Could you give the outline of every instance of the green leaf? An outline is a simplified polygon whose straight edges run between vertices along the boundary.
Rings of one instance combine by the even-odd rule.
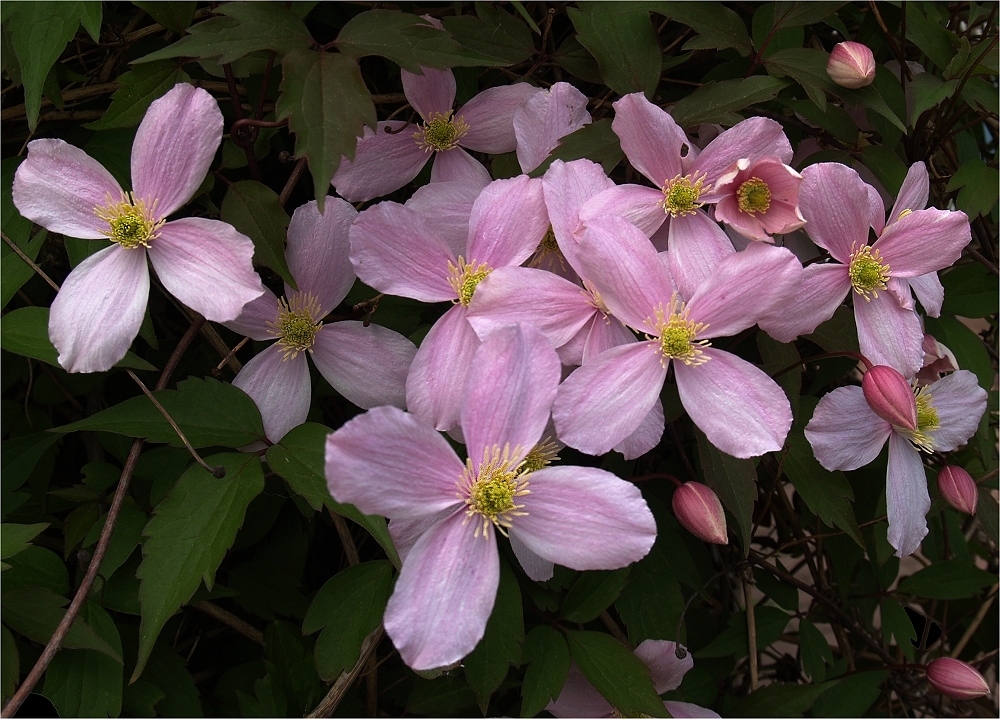
[[[502,65],[513,65],[528,59],[534,51],[534,45],[530,29],[507,12],[486,3],[477,3],[476,8],[478,19],[470,15],[462,15],[442,18],[442,22],[446,30],[451,33],[455,41],[482,57],[491,59]]]
[[[61,557],[52,551],[36,545],[30,545],[28,548],[9,559],[9,568],[3,572],[3,583],[6,591],[17,587],[32,586],[43,587],[58,595],[64,595],[69,592],[70,585],[67,567]]]
[[[632,566],[628,583],[614,605],[627,628],[630,643],[637,644],[647,639],[678,640],[677,633],[685,602],[673,569],[663,548],[664,532],[660,536],[648,555]]]
[[[834,526],[846,532],[861,548],[865,546],[853,509],[854,494],[850,484],[842,472],[831,472],[824,469],[815,458],[810,447],[803,434],[796,432],[788,435],[786,453],[783,466],[785,473],[809,508],[829,526]]]
[[[794,612],[798,611],[799,599],[797,588],[785,583],[764,569],[755,569],[754,578],[757,588],[767,597],[783,609]]]
[[[630,567],[616,570],[604,571],[590,571],[582,573],[570,588],[563,601],[560,611],[561,617],[569,622],[586,623],[595,619],[619,597],[629,580]]]
[[[133,4],[142,9],[159,24],[176,33],[181,34],[189,27],[193,19],[197,4],[194,0],[175,0],[170,2],[133,1]]]
[[[364,639],[379,626],[393,586],[392,566],[385,560],[362,563],[341,571],[325,583],[315,597],[306,614],[301,631],[307,635],[323,629],[315,645],[315,665],[320,677],[325,681],[334,681],[342,672],[351,669],[359,658]]]
[[[143,559],[138,571],[142,615],[137,663],[132,676],[133,681],[141,675],[162,627],[180,606],[189,600],[202,581],[211,589],[216,569],[234,540],[250,501],[264,489],[264,479],[260,461],[256,456],[227,453],[204,458],[210,466],[222,465],[227,471],[225,479],[216,479],[199,465],[194,465],[181,475],[168,497],[158,505],[144,532]]]
[[[927,599],[962,599],[975,596],[984,588],[996,584],[998,580],[996,574],[985,571],[971,565],[967,560],[953,559],[934,563],[901,580],[898,586],[899,592]]]
[[[289,128],[296,136],[295,157],[307,157],[315,188],[328,188],[342,157],[354,158],[357,137],[361,136],[365,125],[375,129],[377,120],[375,108],[356,62],[345,54],[296,50],[286,55],[282,63],[283,76],[280,95],[276,105],[277,120],[289,118]],[[318,207],[322,213],[324,207],[325,191],[316,191]]]
[[[996,312],[998,289],[998,278],[977,261],[968,264],[955,266],[941,274],[940,278],[945,290],[943,310],[954,315],[971,318],[987,317]]]
[[[886,119],[902,133],[906,134],[906,126],[899,117],[892,109],[874,85],[869,85],[856,90],[852,90],[838,86],[836,92],[846,103],[863,105]]]
[[[4,493],[12,492],[23,486],[39,461],[48,450],[60,437],[47,432],[39,432],[3,441],[0,445],[0,476]]]
[[[938,318],[925,317],[925,330],[950,349],[955,355],[960,367],[974,372],[977,376],[980,386],[988,390],[993,386],[993,371],[991,362],[982,340],[978,335],[953,316],[943,314]]]
[[[593,55],[579,43],[576,35],[569,35],[558,48],[555,58],[560,67],[586,82],[602,83],[600,69]]]
[[[831,2],[776,2],[774,11],[775,29],[786,28],[818,24],[826,19],[847,3],[839,1]]]
[[[744,22],[735,11],[720,4],[712,2],[660,2],[652,5],[652,9],[656,12],[690,27],[699,35],[685,44],[684,49],[719,49],[734,48],[743,56],[749,55],[753,48]]]
[[[27,524],[11,524],[5,523],[0,526],[0,560],[7,559],[27,549],[34,538],[48,527],[50,523]]]
[[[749,641],[745,611],[738,611],[730,615],[727,628],[705,647],[695,653],[696,658],[712,658],[734,656],[738,659],[748,655],[749,651]],[[754,611],[756,634],[756,648],[762,650],[780,638],[788,624],[790,616],[779,608],[768,606],[755,606]]]
[[[654,688],[647,667],[623,644],[607,634],[589,631],[567,631],[566,636],[572,657],[588,681],[624,716],[642,715],[657,717],[667,716],[665,709]]]
[[[111,577],[117,569],[124,564],[141,541],[142,531],[146,524],[148,519],[145,513],[133,503],[127,503],[122,506],[117,522],[116,522],[108,548],[100,567],[99,574],[106,579]],[[85,549],[97,542],[106,522],[106,512],[91,528],[82,545]]]
[[[910,639],[918,639],[913,625],[901,604],[891,597],[885,597],[880,601],[883,640],[888,647],[890,636],[894,637],[894,643],[908,660],[912,662],[915,658],[915,648]]]
[[[273,270],[293,289],[297,287],[288,267],[285,256],[285,239],[290,219],[280,203],[278,195],[262,183],[252,180],[245,180],[231,184],[221,205],[221,219],[252,239],[255,247],[254,258],[255,262]]]
[[[16,253],[10,250],[0,258],[0,308],[5,307],[21,287],[34,276],[35,270]],[[47,231],[41,229],[34,237],[18,246],[30,260],[35,260],[47,236]]]
[[[661,55],[657,39],[646,6],[624,2],[603,2],[599,3],[584,3],[581,9],[568,8],[567,12],[576,29],[578,42],[589,50],[596,60],[605,83],[621,95],[641,90],[648,97],[652,97],[659,82],[661,63]]]
[[[953,95],[959,84],[959,80],[955,79],[944,82],[934,74],[929,72],[916,74],[908,87],[908,93],[912,95],[912,108],[909,114],[908,121],[911,126],[915,125],[919,117],[925,112],[935,107]]]
[[[522,693],[521,717],[532,717],[539,713],[550,701],[558,697],[565,683],[570,666],[569,648],[562,634],[551,626],[542,625],[534,628],[527,635],[524,645],[524,658],[528,663],[521,689]]]
[[[803,87],[810,98],[821,111],[825,111],[827,106],[825,91],[834,89],[834,84],[825,70],[829,57],[824,51],[808,48],[788,48],[774,53],[764,62],[768,72],[773,75],[790,77]]]
[[[979,497],[977,505],[976,517],[994,543],[1000,543],[1000,506],[990,490],[984,487],[980,487],[978,493]]]
[[[680,127],[687,127],[717,122],[730,113],[744,109],[754,104],[773,99],[779,91],[788,85],[788,81],[766,76],[754,76],[738,80],[725,80],[706,84],[680,100],[674,106],[671,115]]]
[[[824,682],[826,674],[826,666],[833,666],[834,662],[832,651],[826,639],[820,630],[811,622],[805,619],[800,619],[799,626],[799,639],[800,649],[804,671],[812,680],[816,684]]]
[[[989,214],[997,201],[998,193],[997,189],[999,173],[995,168],[990,168],[977,158],[964,163],[949,181],[947,189],[950,193],[961,188],[955,204],[971,218],[981,215],[985,216]]]
[[[837,681],[814,685],[805,685],[776,683],[765,686],[753,692],[739,701],[732,710],[733,716],[748,717],[801,717],[813,704],[819,696],[836,686]]]
[[[785,105],[804,117],[808,121],[826,130],[836,138],[848,144],[853,145],[857,143],[859,131],[857,126],[848,114],[841,108],[827,103],[825,111],[821,111],[813,101],[784,99],[778,99]]]
[[[714,446],[700,430],[695,429],[701,466],[705,481],[719,496],[723,504],[737,522],[744,557],[749,550],[754,502],[757,495],[755,461],[747,459],[738,459],[722,452]]]
[[[167,60],[137,66],[116,78],[120,88],[111,96],[111,104],[101,119],[84,125],[88,130],[102,130],[134,126],[140,123],[151,103],[163,95],[177,83],[186,81],[188,78],[176,61]],[[158,6],[162,3],[150,3]]]
[[[565,162],[582,158],[590,159],[601,164],[606,173],[610,173],[618,164],[624,156],[619,139],[612,128],[610,119],[605,118],[589,124],[562,138],[559,144],[539,166],[529,174],[533,177],[542,176],[554,160],[559,159]]]
[[[826,684],[835,685],[835,691],[825,692],[816,699],[812,708],[812,715],[818,717],[856,717],[865,716],[871,706],[882,694],[881,685],[889,677],[889,671],[884,669],[862,671]]]
[[[294,713],[303,715],[310,712],[325,692],[316,673],[312,653],[298,629],[288,622],[276,621],[270,624],[264,634],[265,664],[268,679],[275,684],[278,691],[286,698]],[[275,716],[285,716],[284,712]]]
[[[852,310],[845,307],[838,307],[833,317],[822,323],[812,334],[804,336],[827,352],[850,351],[859,352],[859,346],[856,327]]]
[[[906,37],[927,55],[930,60],[942,70],[947,66],[954,55],[957,44],[957,37],[933,19],[929,18],[913,3],[909,3],[905,6],[906,18]]]
[[[481,711],[486,715],[490,697],[503,682],[507,675],[509,665],[519,666],[522,656],[522,646],[525,636],[521,595],[516,576],[506,561],[501,561],[500,581],[496,599],[482,639],[473,651],[463,661],[466,677],[476,697]]]

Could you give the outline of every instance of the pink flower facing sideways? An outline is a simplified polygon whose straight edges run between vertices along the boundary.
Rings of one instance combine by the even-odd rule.
[[[474,354],[461,408],[461,422],[469,459],[461,460],[444,437],[421,419],[393,407],[378,407],[352,420],[329,437],[326,449],[326,477],[334,499],[356,505],[362,512],[387,516],[403,561],[401,572],[385,612],[384,627],[407,665],[418,671],[453,665],[473,650],[482,637],[496,597],[500,571],[496,531],[508,535],[521,563],[555,562],[577,570],[621,568],[645,556],[655,540],[656,524],[637,487],[600,469],[566,466],[548,467],[551,454],[540,443],[560,377],[560,362],[544,335],[529,326],[517,325],[494,332]]]
[[[356,279],[349,258],[348,231],[357,211],[342,199],[327,196],[324,214],[319,212],[315,200],[296,208],[289,225],[286,260],[298,290],[285,286],[285,297],[280,300],[269,290],[245,307],[240,316],[226,326],[258,341],[277,340],[247,363],[232,382],[253,398],[261,412],[267,439],[277,443],[288,431],[306,420],[311,400],[311,383],[305,355],[310,354],[319,372],[342,395],[363,409],[386,404],[405,407],[405,380],[417,347],[409,340],[396,332],[375,324],[365,327],[361,321],[344,321],[326,324],[321,321],[344,299]]]
[[[28,156],[18,168],[13,185],[13,202],[23,216],[51,231],[82,239],[111,240],[114,244],[86,258],[68,275],[50,308],[49,337],[59,353],[58,362],[70,372],[94,372],[108,370],[124,356],[142,324],[149,293],[147,255],[164,287],[179,300],[213,322],[233,320],[246,304],[265,291],[251,263],[254,250],[252,241],[225,222],[201,218],[187,218],[166,222],[167,217],[188,202],[200,187],[221,141],[224,120],[215,100],[207,91],[180,83],[151,104],[136,133],[131,156],[132,193],[125,193],[110,172],[81,150],[58,139],[38,139],[28,144]]]

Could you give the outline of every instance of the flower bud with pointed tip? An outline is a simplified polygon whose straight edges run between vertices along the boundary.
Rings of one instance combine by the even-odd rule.
[[[914,431],[917,427],[917,409],[914,394],[909,384],[897,370],[883,365],[877,365],[869,369],[863,376],[862,387],[866,401],[875,414],[887,421],[895,427]]]
[[[981,674],[968,663],[947,657],[942,657],[932,661],[927,667],[926,672],[928,681],[935,690],[947,696],[958,699],[971,699],[990,695],[989,685]]]
[[[836,84],[846,88],[855,89],[871,84],[874,79],[876,67],[872,51],[863,44],[846,40],[836,45],[831,53],[827,66],[827,73]]]
[[[941,469],[937,479],[939,491],[946,502],[958,511],[971,515],[975,514],[978,498],[978,488],[976,483],[966,470],[958,466],[948,465]]]
[[[679,522],[689,531],[701,540],[711,543],[723,545],[728,544],[728,539],[725,515],[719,497],[707,486],[697,482],[688,482],[675,489],[672,500],[673,511]]]

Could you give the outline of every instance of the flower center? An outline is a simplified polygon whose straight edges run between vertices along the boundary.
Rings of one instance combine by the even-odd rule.
[[[427,121],[412,135],[418,144],[425,152],[444,151],[450,150],[457,146],[458,140],[468,132],[469,127],[463,118],[452,119],[452,110],[445,113],[432,113]]]
[[[517,447],[513,450],[507,445],[501,450],[496,444],[485,449],[478,471],[475,470],[471,459],[466,460],[466,466],[459,481],[459,496],[465,500],[467,521],[478,517],[481,521],[481,526],[476,528],[475,536],[479,536],[480,527],[485,538],[491,523],[504,535],[516,516],[523,516],[527,513],[520,511],[524,506],[516,503],[517,498],[530,493],[528,489],[527,472],[523,471],[525,462],[513,462],[512,456],[517,455]]]
[[[486,263],[479,264],[475,262],[467,264],[461,255],[458,259],[459,263],[457,267],[449,261],[448,268],[450,275],[449,281],[458,295],[458,301],[464,306],[468,306],[474,295],[477,285],[493,270]]]
[[[940,419],[937,411],[932,402],[932,396],[924,391],[926,388],[915,389],[915,398],[917,410],[917,426],[915,430],[903,430],[903,432],[917,448],[929,453],[933,451],[933,433],[940,428]]]
[[[142,200],[137,200],[132,193],[123,193],[117,203],[109,194],[106,198],[106,206],[95,208],[94,212],[100,218],[108,222],[109,229],[104,232],[110,239],[126,249],[134,249],[140,246],[149,248],[149,242],[157,237],[157,230],[164,224],[164,220],[156,221],[154,217],[155,201],[149,206]]]
[[[663,206],[666,213],[673,217],[692,214],[705,203],[698,202],[702,192],[710,189],[703,187],[705,176],[697,177],[697,172],[692,185],[692,175],[678,176],[666,181],[662,189],[664,196]]]
[[[563,270],[567,267],[565,259],[557,242],[552,227],[550,225],[535,251],[526,263],[526,267],[536,268],[540,267],[547,262],[552,261],[557,262]]]
[[[526,475],[534,471],[542,469],[546,467],[558,459],[558,455],[559,447],[550,437],[546,437],[532,448],[521,464],[521,475]]]
[[[753,177],[741,184],[737,191],[738,206],[741,211],[749,214],[766,213],[770,206],[771,194],[767,183],[757,177]]]
[[[290,302],[283,298],[279,302],[279,312],[274,322],[266,322],[272,328],[268,331],[278,338],[278,345],[282,348],[283,360],[293,359],[301,352],[307,351],[312,352],[316,334],[322,329],[322,311],[317,298],[310,293],[295,293]]]
[[[711,346],[707,340],[697,340],[696,335],[708,328],[707,324],[695,322],[689,319],[689,314],[684,303],[675,294],[672,298],[669,309],[661,305],[655,309],[655,319],[646,322],[654,327],[659,340],[659,350],[663,357],[664,366],[669,359],[678,360],[689,366],[697,366],[706,363],[710,358],[704,356],[701,348]],[[658,339],[655,335],[649,339]]]
[[[884,263],[878,250],[873,250],[870,246],[866,245],[860,249],[852,252],[849,268],[849,276],[855,292],[863,297],[866,301],[870,301],[869,293],[877,299],[879,290],[885,290],[889,279],[889,265]]]

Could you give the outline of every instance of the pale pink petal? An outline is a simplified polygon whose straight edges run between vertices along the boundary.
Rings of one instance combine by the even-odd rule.
[[[437,302],[456,299],[457,294],[449,279],[448,265],[457,266],[458,262],[447,241],[416,211],[403,205],[386,201],[371,207],[359,214],[350,229],[351,261],[358,276],[364,283],[382,292],[411,298],[426,302]]]
[[[123,358],[137,334],[145,313],[149,291],[149,277],[145,251],[139,248],[131,250],[112,245],[84,259],[66,278],[52,303],[49,316],[48,335],[58,352],[58,362],[69,372],[96,372],[108,370]]]
[[[120,185],[106,169],[82,150],[59,139],[40,139],[28,143],[28,156],[17,168],[12,190],[13,202],[22,216],[51,231],[82,239],[108,239],[109,223],[96,216],[95,209],[120,200],[122,193]]]
[[[590,467],[552,466],[531,473],[529,480],[529,493],[519,498],[526,514],[515,518],[510,532],[534,552],[545,559],[579,571],[616,569],[637,561],[647,554],[656,539],[656,523],[638,488],[606,471]]]
[[[509,536],[511,547],[522,568],[530,579],[537,582],[542,582],[551,579],[554,574],[554,563],[544,559],[533,552],[514,535]]]
[[[590,327],[582,352],[581,362],[576,362],[575,365],[585,363],[609,349],[622,345],[637,342],[636,337],[628,327],[612,316],[596,315]]]
[[[483,528],[476,522],[467,522],[463,512],[457,511],[423,533],[409,552],[385,611],[384,627],[404,662],[415,671],[424,671],[455,664],[472,651],[482,638],[495,601],[499,580],[499,558],[493,529],[475,537],[473,533]]]
[[[678,645],[672,641],[648,639],[637,645],[634,653],[649,668],[656,692],[660,694],[677,689],[681,685],[684,675],[693,667],[694,662],[692,654],[682,647],[684,658],[678,658],[677,653]]]
[[[614,709],[611,705],[584,676],[574,661],[570,666],[566,680],[557,698],[544,708],[555,717],[570,719],[591,717],[598,718],[614,716]]]
[[[737,161],[744,158],[751,160],[770,155],[776,156],[785,164],[790,164],[793,155],[791,147],[780,124],[773,120],[761,117],[753,117],[743,121],[723,132],[708,144],[693,161],[686,162],[685,173],[704,173],[706,177],[706,184],[710,187]]]
[[[791,424],[792,414],[787,397],[781,388],[766,374],[755,366],[730,353],[706,347],[703,355],[710,361],[698,366],[688,366],[681,362],[674,362],[676,380],[681,402],[693,421],[705,434],[711,443],[723,452],[739,458],[748,458],[781,449]]]
[[[919,318],[913,310],[903,309],[891,293],[884,292],[867,302],[855,293],[854,306],[860,350],[873,364],[887,365],[896,369],[908,378],[912,377],[922,368],[923,354],[922,346],[923,334]]]
[[[832,471],[853,470],[868,464],[876,458],[892,432],[891,424],[876,415],[867,404],[861,386],[849,386],[835,389],[822,397],[805,429],[805,435],[811,446],[816,458],[825,469]]]
[[[416,346],[407,338],[396,332],[376,324],[366,327],[359,321],[343,321],[324,325],[316,336],[311,357],[319,371],[335,390],[357,406],[365,409],[386,404],[405,408],[405,387],[407,376],[417,350]]]
[[[717,719],[721,716],[713,711],[689,702],[669,701],[664,701],[664,706],[674,719]]]
[[[510,445],[512,462],[519,462],[542,437],[561,378],[561,364],[552,346],[540,331],[529,325],[512,325],[489,334],[476,351],[467,377],[461,411],[461,424],[469,457],[477,470],[485,449]]]
[[[530,96],[543,91],[526,83],[516,83],[486,89],[478,94],[456,112],[456,118],[462,118],[469,126],[468,132],[458,141],[460,145],[471,150],[491,154],[499,154],[515,151],[517,145],[513,122],[515,112]]]
[[[577,241],[575,236],[580,224],[580,212],[586,202],[601,192],[614,187],[614,183],[606,175],[600,165],[587,159],[574,160],[568,163],[558,160],[554,160],[542,178],[543,192],[548,214],[556,240],[568,260],[572,263],[572,259],[567,252],[567,248],[575,245]]]
[[[205,90],[186,83],[179,83],[149,106],[135,136],[131,158],[131,174],[134,196],[150,205],[155,202],[154,213],[158,219],[167,217],[189,201],[201,185],[211,165],[222,138],[224,119],[216,100]]]
[[[880,192],[870,185],[867,185],[870,217],[869,220],[871,226],[875,231],[876,235],[881,234],[885,226],[885,212],[884,203],[882,198]]]
[[[460,182],[467,183],[472,186],[484,187],[493,180],[487,169],[476,159],[459,147],[455,147],[446,151],[436,152],[431,174],[431,183],[446,182]]]
[[[746,236],[758,241],[771,241],[767,234],[785,234],[801,227],[804,221],[797,209],[802,176],[773,156],[765,156],[752,162],[748,159],[740,159],[728,169],[716,184],[713,195],[721,196],[715,208],[715,218],[732,226]],[[739,208],[738,193],[743,184],[751,180],[759,180],[765,183],[770,194],[770,205],[764,213],[746,213]]]
[[[469,232],[469,222],[473,205],[480,192],[491,181],[488,177],[482,184],[466,182],[433,182],[418,188],[405,204],[423,217],[425,223],[440,237],[445,240],[455,257],[465,253]]]
[[[592,455],[604,454],[638,429],[658,399],[667,371],[657,342],[647,341],[614,348],[594,358],[572,373],[561,385],[552,412],[559,439],[570,446]]]
[[[879,250],[885,263],[889,265],[891,276],[909,278],[946,268],[960,259],[963,248],[971,241],[971,230],[967,216],[963,212],[932,209],[915,211],[889,225],[872,248]]]
[[[635,459],[648,452],[658,445],[662,437],[665,425],[662,401],[657,401],[638,428],[615,447],[613,449],[621,453],[626,461]]]
[[[277,298],[271,290],[265,287],[263,294],[246,304],[239,315],[233,320],[222,323],[226,327],[240,334],[251,338],[256,341],[274,340],[277,336],[273,325],[280,311]]]
[[[286,258],[292,276],[299,292],[312,294],[319,301],[324,316],[336,308],[354,285],[355,274],[349,258],[350,251],[349,234],[350,226],[358,214],[351,205],[339,198],[327,196],[324,212],[320,215],[315,199],[295,209],[289,225]],[[286,285],[286,295],[290,295],[292,289]]]
[[[438,114],[445,115],[453,109],[456,93],[456,81],[452,70],[421,67],[422,76],[405,70],[401,70],[401,77],[404,93],[409,103],[426,122],[432,115]]]
[[[414,137],[418,127],[402,121],[378,122],[376,132],[366,126],[362,137],[358,139],[353,161],[343,156],[331,182],[337,193],[350,202],[366,201],[391,193],[412,181],[431,157],[431,153],[425,152]]]
[[[224,322],[236,319],[246,304],[263,294],[264,288],[252,265],[254,249],[253,242],[230,225],[221,221],[191,217],[167,223],[159,230],[159,234],[151,243],[148,254],[159,279],[167,290],[183,303],[211,321]]]
[[[918,549],[923,538],[928,532],[926,517],[931,505],[924,468],[919,452],[905,437],[893,432],[889,439],[889,450],[886,483],[886,504],[888,520],[888,541],[896,550],[896,555],[900,557],[908,556]]]
[[[719,200],[715,207],[715,216],[718,222],[723,222],[744,237],[755,241],[766,242],[773,242],[773,238],[770,238],[762,222],[763,216],[744,212],[739,209],[737,197],[732,194],[727,194]]]
[[[805,168],[800,193],[800,209],[807,222],[805,228],[811,239],[818,245],[828,250],[835,259],[844,264],[849,264],[852,250],[867,244],[869,228],[869,211],[867,186],[853,169],[839,163],[819,163]]]
[[[774,201],[768,212],[763,215],[761,222],[766,232],[772,235],[788,234],[804,226],[805,221],[797,207],[797,203],[793,204],[782,201]]]
[[[611,216],[623,218],[639,228],[647,237],[651,237],[663,224],[667,217],[663,207],[664,194],[659,190],[639,185],[626,184],[609,188],[601,192],[585,203],[580,210],[580,222],[587,225],[594,220]]]
[[[532,94],[514,113],[513,124],[517,145],[517,156],[522,172],[529,173],[540,165],[558,144],[561,138],[590,123],[592,118],[587,110],[587,97],[569,83],[557,82],[547,91]]]
[[[611,126],[621,141],[622,150],[634,168],[647,177],[658,188],[663,187],[666,181],[684,173],[681,159],[683,154],[691,154],[692,148],[683,131],[668,113],[651,103],[640,91],[624,96],[614,103],[615,116]]]
[[[401,562],[405,562],[409,552],[421,536],[440,521],[448,517],[455,511],[453,507],[449,507],[435,514],[413,518],[395,518],[390,520],[387,526],[393,545],[396,549]]]
[[[523,263],[535,250],[543,238],[549,224],[545,206],[541,180],[522,175],[515,178],[496,180],[485,188],[474,203],[470,220],[469,239],[466,260],[487,264],[493,268]]]
[[[304,352],[285,360],[281,347],[273,343],[249,361],[234,378],[232,384],[250,396],[260,411],[266,438],[276,444],[288,431],[306,421],[311,400],[311,386],[308,366]]]
[[[442,431],[448,431],[459,423],[461,403],[465,384],[475,351],[481,342],[466,318],[466,308],[461,305],[455,305],[444,314],[430,330],[419,347],[413,361],[406,385],[407,408],[428,424]]]
[[[929,178],[926,166],[921,160],[911,165],[894,204],[889,217],[889,223],[899,220],[899,215],[905,210],[916,211],[926,209],[929,195]]]
[[[759,326],[772,337],[781,342],[791,342],[798,336],[812,333],[821,323],[831,318],[844,300],[851,288],[847,266],[837,263],[809,265],[803,269],[802,281],[790,304],[773,306],[759,321]]]
[[[375,408],[350,420],[327,438],[325,458],[326,478],[332,496],[339,502],[353,504],[364,513],[382,515],[391,518],[415,519],[460,506],[457,490],[464,466],[444,437],[416,417],[390,405]]]
[[[930,395],[932,405],[938,413],[940,427],[931,433],[931,439],[935,450],[941,452],[953,451],[966,442],[977,431],[980,420],[986,408],[987,392],[979,386],[975,373],[965,370],[959,370],[929,385],[924,391]]]
[[[695,295],[699,287],[711,277],[720,263],[728,257],[735,255],[735,248],[724,230],[703,211],[700,210],[693,214],[671,218],[668,233],[668,250],[667,255],[671,275],[682,297],[689,300]]]
[[[937,272],[931,272],[924,275],[908,278],[908,283],[928,316],[936,318],[940,316],[944,298],[944,289],[938,276]]]

